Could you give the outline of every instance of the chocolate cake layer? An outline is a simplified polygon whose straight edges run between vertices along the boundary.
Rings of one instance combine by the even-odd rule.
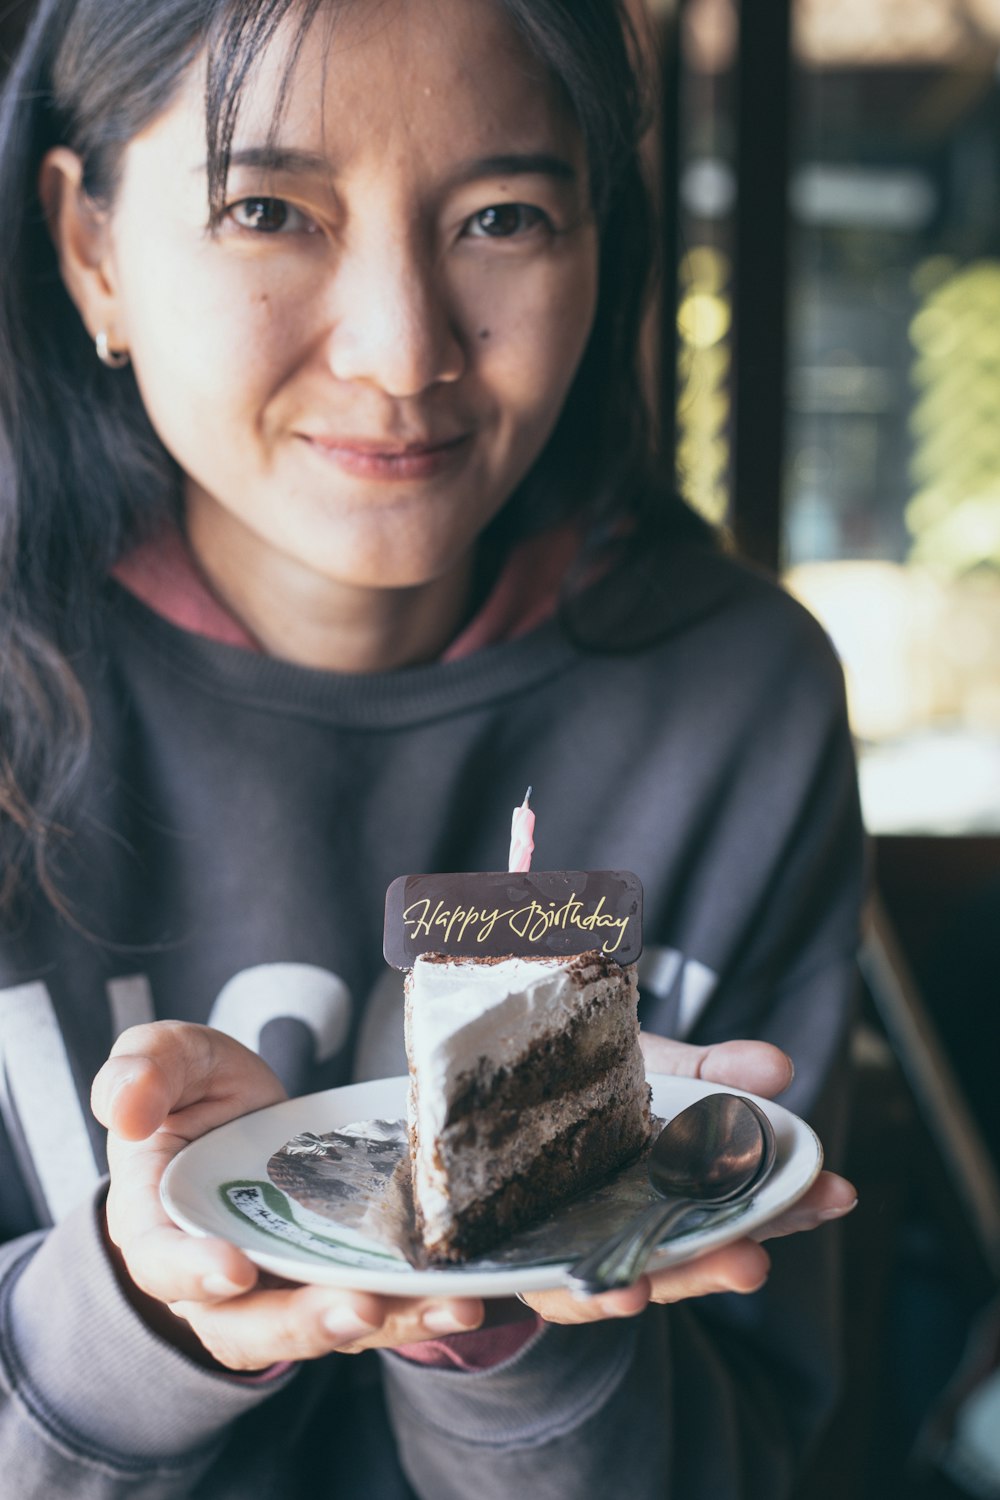
[[[494,1107],[520,1111],[598,1077],[618,1060],[634,1034],[634,1020],[621,1013],[618,994],[602,996],[576,1015],[565,1029],[533,1045],[513,1062],[497,1067],[489,1057],[481,1057],[477,1070],[457,1079],[445,1122],[446,1128],[473,1113]],[[602,1022],[605,1036],[595,1035]]]
[[[584,1117],[548,1143],[526,1170],[513,1176],[487,1198],[478,1199],[454,1221],[451,1231],[427,1247],[432,1262],[458,1262],[483,1252],[515,1232],[544,1217],[571,1198],[594,1187],[629,1160],[634,1159],[645,1146],[649,1135],[648,1117],[639,1117],[633,1103],[618,1110]]]
[[[463,1214],[475,1200],[489,1198],[506,1181],[528,1171],[532,1163],[545,1156],[551,1142],[585,1119],[610,1120],[626,1109],[638,1120],[648,1117],[648,1092],[640,1056],[618,1057],[612,1067],[580,1087],[567,1087],[552,1099],[522,1111],[493,1108],[472,1114],[443,1132],[436,1145],[435,1158],[449,1181],[449,1210],[445,1220]]]

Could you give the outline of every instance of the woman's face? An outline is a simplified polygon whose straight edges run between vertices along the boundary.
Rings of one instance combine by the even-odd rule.
[[[407,587],[428,582],[456,567],[532,465],[553,429],[589,336],[595,306],[598,256],[582,138],[563,98],[490,0],[390,0],[382,5],[345,4],[329,38],[322,16],[306,39],[271,156],[264,150],[285,61],[278,41],[240,107],[222,228],[207,233],[203,67],[195,68],[172,106],[126,150],[122,183],[109,226],[108,276],[114,288],[114,343],[127,346],[152,424],[187,476],[188,504],[224,514],[263,546],[316,575],[367,587]]]

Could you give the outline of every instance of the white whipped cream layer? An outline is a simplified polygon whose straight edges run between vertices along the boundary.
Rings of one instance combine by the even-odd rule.
[[[418,1079],[419,1107],[418,1126],[422,1140],[434,1139],[443,1128],[457,1080],[474,1069],[483,1056],[497,1067],[520,1058],[538,1038],[569,1023],[586,991],[568,975],[565,960],[506,959],[492,965],[463,965],[417,958],[409,985],[409,1052],[411,1069]]]

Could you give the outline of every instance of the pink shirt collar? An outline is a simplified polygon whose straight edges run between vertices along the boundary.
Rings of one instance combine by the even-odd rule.
[[[515,548],[479,611],[441,654],[444,661],[459,660],[489,646],[517,638],[538,627],[557,612],[560,583],[579,552],[579,534],[574,527],[565,526],[523,541]],[[262,648],[240,622],[211,591],[200,572],[182,533],[171,531],[155,541],[145,543],[127,555],[112,569],[115,579],[151,610],[180,628],[212,640],[258,653]]]

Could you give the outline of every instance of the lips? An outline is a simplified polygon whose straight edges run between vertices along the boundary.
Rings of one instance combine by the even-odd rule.
[[[458,458],[469,443],[470,434],[464,433],[448,437],[430,437],[403,441],[389,438],[341,437],[303,433],[303,438],[319,456],[356,476],[387,479],[409,479],[430,477],[444,470]]]
[[[466,434],[459,434],[452,437],[430,438],[402,441],[378,438],[340,437],[304,434],[309,441],[322,448],[338,451],[345,451],[361,454],[373,454],[390,458],[397,458],[434,452],[450,447],[464,440]]]

